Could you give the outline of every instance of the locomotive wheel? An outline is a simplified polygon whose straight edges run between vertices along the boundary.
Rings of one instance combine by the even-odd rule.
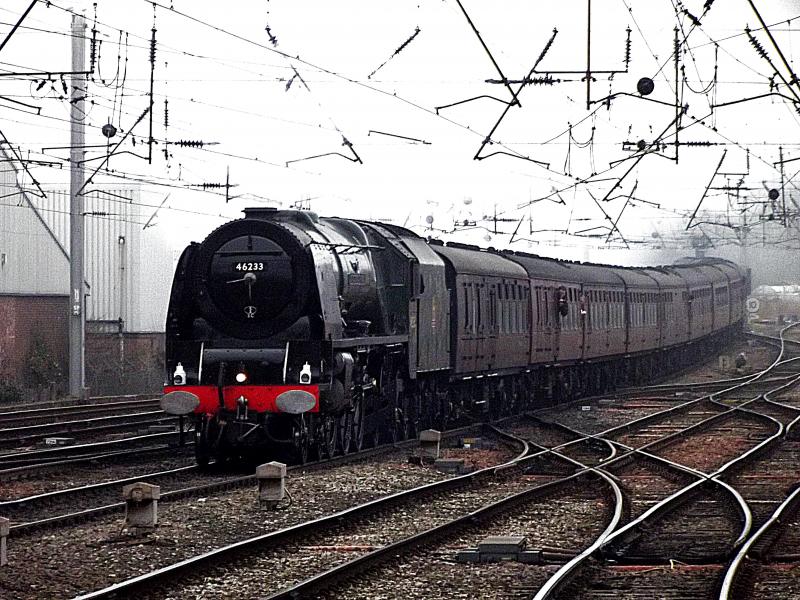
[[[364,408],[363,401],[359,399],[355,403],[354,408],[350,414],[352,419],[352,434],[351,451],[361,451],[364,445],[365,422],[364,421]]]
[[[310,438],[308,426],[305,415],[300,414],[295,420],[293,426],[293,438],[296,457],[300,464],[304,464],[308,461],[308,457],[310,444]]]
[[[347,411],[339,417],[338,436],[338,444],[343,454],[347,454],[351,451],[353,432],[353,415],[352,411]]]
[[[436,403],[438,399],[434,389],[430,386],[426,386],[423,390],[422,394],[422,398],[420,418],[420,426],[421,430],[428,429],[436,427],[435,419],[437,411]]]
[[[194,447],[196,462],[200,470],[204,471],[208,469],[209,463],[212,456],[212,451],[208,439],[208,421],[205,419],[201,425],[196,425],[194,443]]]
[[[488,395],[488,401],[489,409],[488,414],[490,422],[493,422],[498,420],[500,416],[500,412],[499,403],[500,401],[498,393],[493,391],[489,391],[487,395]]]
[[[384,388],[383,392],[385,397],[388,398],[388,407],[386,429],[388,433],[389,440],[393,443],[407,439],[408,435],[408,408],[409,402],[407,397],[400,390],[396,378],[392,376],[390,382]]]
[[[409,424],[409,438],[416,438],[422,429],[420,424],[421,414],[421,399],[418,393],[415,393],[410,400],[409,416],[408,420]]]
[[[371,446],[374,447],[378,447],[381,442],[381,420],[377,419],[374,419],[374,429],[372,433]]]
[[[496,392],[496,396],[498,403],[498,410],[500,418],[508,417],[512,414],[514,409],[513,404],[513,396],[509,392],[507,388],[503,386],[503,389]]]
[[[407,396],[403,396],[399,398],[397,403],[393,409],[392,440],[394,442],[404,441],[409,438],[410,422],[409,415],[410,403]]]
[[[208,469],[211,456],[211,452],[206,442],[196,437],[195,442],[195,456],[197,465],[200,471],[205,471]]]
[[[327,415],[319,420],[319,446],[321,457],[326,458],[332,458],[335,454],[336,450],[339,425],[339,420],[331,415]]]

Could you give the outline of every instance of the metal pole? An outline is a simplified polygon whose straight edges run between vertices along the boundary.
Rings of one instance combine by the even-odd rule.
[[[780,169],[781,179],[781,189],[780,189],[782,208],[781,206],[782,214],[782,222],[785,228],[787,224],[786,202],[785,195],[785,171],[784,166],[783,151],[782,146],[779,146],[779,158],[781,170]]]
[[[70,78],[71,89],[70,168],[70,304],[69,327],[69,394],[74,398],[83,397],[85,388],[85,356],[84,352],[85,322],[84,263],[84,202],[80,191],[83,186],[84,175],[83,164],[84,154],[84,124],[83,99],[86,95],[86,77],[74,73]],[[85,34],[86,26],[84,17],[80,15],[72,15],[72,72],[77,73],[85,71]]]
[[[678,35],[678,28],[674,27],[674,61],[675,83],[675,143],[675,162],[678,163],[679,159],[679,147],[680,119],[681,111],[679,89],[679,55],[680,47]]]
[[[587,44],[586,53],[587,57],[586,74],[586,109],[590,111],[591,105],[591,75],[592,77],[591,68],[591,0],[587,0]]]

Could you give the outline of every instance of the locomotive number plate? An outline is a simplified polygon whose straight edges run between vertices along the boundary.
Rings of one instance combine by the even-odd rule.
[[[264,262],[238,262],[233,265],[233,270],[239,272],[243,272],[264,271]]]

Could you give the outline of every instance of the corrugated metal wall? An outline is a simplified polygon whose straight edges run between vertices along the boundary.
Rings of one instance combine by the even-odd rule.
[[[85,198],[85,277],[90,287],[87,299],[87,321],[123,322],[125,332],[163,332],[173,268],[172,254],[159,228],[142,229],[152,208],[141,206],[138,187],[104,187],[89,192]],[[52,294],[67,295],[69,288],[69,192],[65,189],[47,189],[46,199],[28,193],[27,199],[21,194],[14,165],[0,147],[0,294]]]
[[[45,215],[44,209],[35,211],[17,183],[17,172],[4,151],[0,147],[0,294],[68,295],[69,283],[68,258],[46,226],[45,221],[57,222],[63,215]],[[40,199],[29,196],[31,202]]]
[[[115,188],[105,187],[101,190],[94,190],[85,196],[85,251],[86,279],[90,287],[87,303],[87,321],[123,321],[124,331],[139,332],[163,332],[172,274],[172,259],[171,252],[157,228],[142,229],[148,215],[140,203],[138,188]],[[48,192],[49,200],[54,205],[70,204],[67,190],[53,190]],[[51,225],[68,247],[69,232],[57,218]]]

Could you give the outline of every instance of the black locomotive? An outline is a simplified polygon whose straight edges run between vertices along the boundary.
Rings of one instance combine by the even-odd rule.
[[[191,243],[179,259],[171,294],[167,322],[165,405],[194,413],[198,462],[253,453],[263,455],[290,449],[304,461],[312,450],[322,457],[361,448],[365,441],[400,440],[428,427],[509,414],[581,394],[601,392],[623,381],[641,380],[693,360],[741,324],[749,284],[748,273],[726,260],[704,259],[677,266],[636,269],[572,263],[525,254],[426,240],[406,229],[391,224],[320,217],[309,211],[245,209],[245,217],[217,228],[201,244]]]

